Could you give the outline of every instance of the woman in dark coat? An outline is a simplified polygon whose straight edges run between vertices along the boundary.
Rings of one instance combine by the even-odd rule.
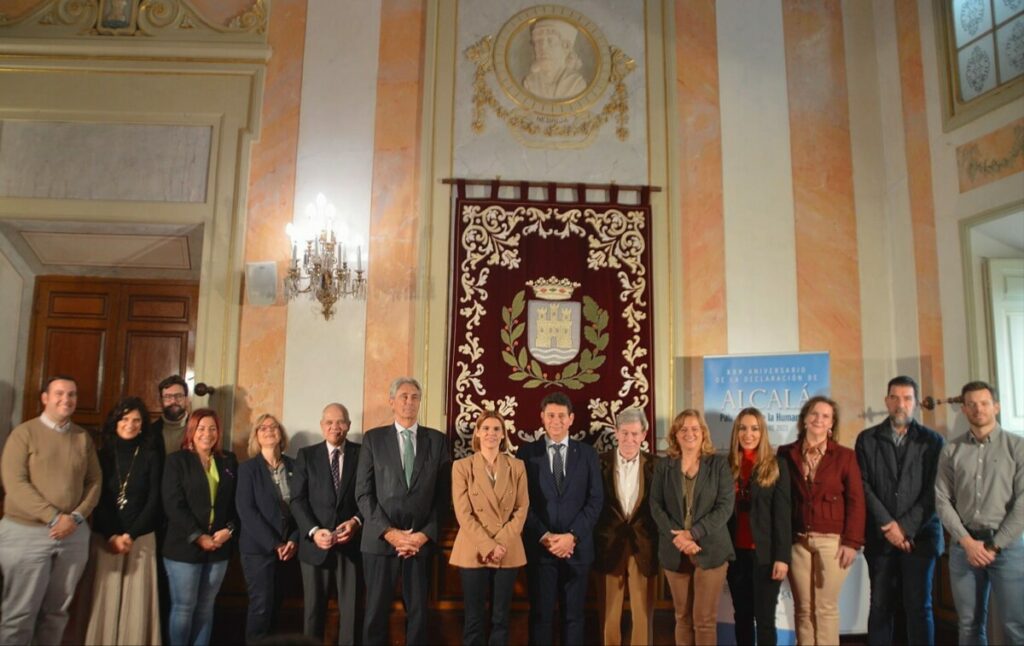
[[[238,464],[234,455],[221,449],[221,425],[216,413],[210,409],[198,409],[190,417],[180,450],[166,457],[162,491],[168,527],[162,553],[169,584],[171,607],[168,633],[172,646],[185,645],[204,646],[209,643],[213,622],[214,602],[226,572],[236,520],[235,497]]]
[[[792,545],[792,529],[789,473],[785,461],[777,459],[769,440],[767,424],[762,412],[753,407],[740,410],[734,421],[730,445],[729,461],[735,483],[736,503],[729,527],[736,553],[736,560],[730,563],[727,577],[734,607],[736,644],[752,644],[756,642],[759,646],[771,646],[777,643],[775,617],[780,585],[788,574]]]
[[[290,496],[290,483],[294,473],[294,460],[281,452],[287,448],[287,436],[284,428],[273,415],[263,414],[257,420],[249,436],[248,447],[249,460],[240,465],[236,501],[236,506],[241,527],[239,546],[243,572],[246,580],[249,599],[246,624],[246,640],[251,643],[264,638],[273,630],[277,611],[281,601],[280,572],[282,566],[296,555],[298,536],[297,526],[289,508]]]

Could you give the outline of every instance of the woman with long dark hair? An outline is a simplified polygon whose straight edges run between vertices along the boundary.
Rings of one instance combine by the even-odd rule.
[[[792,547],[792,526],[789,473],[785,461],[777,458],[769,440],[766,420],[759,409],[751,407],[742,410],[735,416],[730,443],[729,460],[736,491],[735,510],[729,524],[737,559],[729,564],[727,578],[734,608],[736,644],[755,644],[759,646],[772,646],[777,643],[775,616],[780,587],[788,572]]]
[[[99,459],[103,475],[100,501],[94,511],[92,557],[95,568],[90,613],[85,636],[85,644],[160,644],[161,637],[156,565],[157,551],[155,534],[160,516],[160,487],[162,472],[162,454],[149,438],[147,409],[139,398],[129,397],[118,402],[110,412],[103,427]]]

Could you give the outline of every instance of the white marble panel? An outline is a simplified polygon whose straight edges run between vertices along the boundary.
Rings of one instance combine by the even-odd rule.
[[[799,349],[793,191],[789,119],[782,12],[780,3],[724,0],[717,3],[724,216],[726,248],[726,303],[728,315],[728,348],[730,353],[786,352]]]
[[[96,200],[117,200],[200,203],[206,200],[212,129],[204,126],[99,123],[5,120],[0,125],[0,196],[9,197]]]
[[[616,136],[614,120],[609,121],[585,148],[548,149],[529,147],[520,142],[492,110],[488,108],[483,133],[472,131],[473,85],[475,66],[465,55],[466,49],[488,35],[495,37],[503,24],[520,11],[539,4],[534,0],[463,0],[459,3],[454,126],[453,175],[460,177],[564,181],[605,182],[644,184],[648,182],[647,119],[644,13],[644,3],[639,1],[625,2],[618,0],[566,0],[560,4],[580,13],[598,25],[610,44],[619,48],[636,63],[636,68],[625,80],[630,106],[627,140],[622,141]],[[497,96],[501,93],[491,74],[488,80]],[[606,95],[595,104],[597,112],[607,99]]]
[[[353,245],[362,242],[364,254],[369,236],[381,1],[339,2],[335,0],[309,0],[307,15],[295,195],[295,221],[303,219],[305,207],[321,192],[337,207],[339,220],[345,224],[345,240],[354,253]],[[318,423],[323,406],[336,401],[347,406],[353,423],[351,439],[359,439],[362,415],[366,303],[346,301],[337,304],[335,318],[326,322],[319,310],[304,298],[288,304],[283,422],[296,437],[290,452],[321,439]]]

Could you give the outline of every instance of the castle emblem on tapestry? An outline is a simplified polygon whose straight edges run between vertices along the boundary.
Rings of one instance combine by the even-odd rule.
[[[476,67],[473,79],[473,131],[480,133],[487,127],[487,115],[492,112],[526,146],[551,148],[586,146],[608,121],[613,121],[617,138],[624,141],[628,138],[629,97],[624,79],[636,68],[635,62],[617,47],[610,45],[599,27],[581,13],[560,5],[540,5],[521,11],[506,22],[494,37],[486,36],[468,48],[464,54]]]
[[[600,450],[612,447],[615,414],[628,407],[641,407],[654,420],[653,314],[650,276],[651,254],[650,205],[645,193],[638,204],[545,202],[465,197],[460,187],[455,201],[456,219],[453,242],[446,409],[456,456],[469,455],[474,422],[482,410],[495,409],[508,420],[515,445],[533,440],[541,434],[539,402],[554,389],[566,392],[575,404],[574,438],[594,444]]]

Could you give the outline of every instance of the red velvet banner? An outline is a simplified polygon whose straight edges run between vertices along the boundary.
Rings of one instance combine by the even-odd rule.
[[[474,424],[481,410],[496,409],[510,422],[509,432],[517,446],[542,435],[539,402],[553,390],[564,391],[574,403],[575,415],[572,438],[593,443],[599,451],[614,446],[614,417],[623,409],[634,406],[645,410],[653,429],[654,413],[653,370],[654,346],[651,276],[650,209],[647,191],[641,191],[641,204],[547,202],[466,198],[461,185],[456,196],[452,244],[453,274],[451,292],[446,408],[455,458],[469,455]],[[646,444],[656,444],[651,432]]]

